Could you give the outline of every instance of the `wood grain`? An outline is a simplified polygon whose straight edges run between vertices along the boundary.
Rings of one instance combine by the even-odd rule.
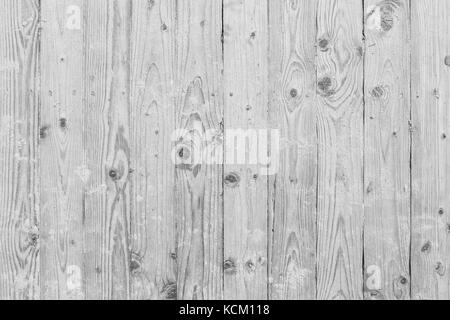
[[[84,184],[88,178],[85,174],[87,170],[83,161],[83,100],[83,76],[81,67],[83,63],[83,34],[81,30],[67,28],[67,12],[71,5],[83,9],[82,1],[65,1],[47,0],[41,2],[42,29],[41,34],[41,94],[42,104],[40,120],[41,124],[40,151],[40,165],[41,257],[41,299],[84,299],[84,294],[80,280],[83,263],[82,221],[83,213],[82,203]]]
[[[22,1],[7,0],[2,2],[2,8],[0,12],[0,299],[39,299],[39,222],[38,171],[39,107],[39,61],[40,57],[39,46],[39,1],[26,0]]]
[[[410,232],[410,70],[409,32],[410,28],[409,1],[365,1],[365,75],[364,79],[365,111],[364,207],[364,241],[365,299],[409,299],[410,274],[409,267]]]
[[[226,268],[224,274],[224,299],[267,299],[267,223],[268,219],[267,200],[267,188],[268,184],[267,167],[260,165],[260,158],[255,161],[251,157],[263,154],[268,148],[260,145],[264,142],[260,135],[265,135],[258,130],[267,130],[268,112],[268,62],[267,58],[268,48],[267,28],[268,20],[267,11],[268,1],[248,0],[243,1],[225,0],[224,5],[224,89],[225,93],[224,109],[225,145],[225,161],[224,218],[224,248]],[[248,144],[248,150],[240,150],[244,154],[249,153],[244,162],[240,161],[239,156],[235,154],[234,149],[239,143],[243,145]]]
[[[412,29],[411,33],[412,43],[411,57],[412,65],[411,75],[412,105],[412,222],[411,269],[411,298],[416,299],[449,299],[449,278],[448,274],[449,262],[449,222],[448,213],[450,209],[449,186],[449,142],[447,137],[449,131],[448,110],[450,97],[448,89],[450,78],[449,68],[450,60],[446,58],[450,51],[450,43],[448,39],[450,28],[447,19],[450,9],[449,1],[426,1],[421,0],[412,2]]]
[[[174,206],[174,178],[175,168],[171,159],[173,143],[172,134],[175,129],[175,87],[176,13],[176,1],[159,0],[150,4],[145,0],[133,1],[131,51],[131,86],[130,137],[131,167],[133,171],[131,175],[131,244],[131,259],[132,299],[177,299],[176,266],[177,257],[176,240],[176,228]]]
[[[450,169],[449,120],[450,79],[449,2],[443,0],[3,0],[0,15],[0,299],[97,300],[123,299],[156,300],[271,299],[275,300],[330,299],[418,299],[449,300]]]
[[[187,132],[176,141],[176,152],[177,157],[175,179],[175,208],[177,216],[177,298],[186,300],[223,299],[223,266],[224,262],[223,243],[223,166],[219,164],[207,164],[195,159],[195,155],[201,150],[207,134],[212,132],[220,141],[220,134],[223,129],[223,92],[222,87],[223,57],[221,37],[222,29],[222,2],[218,0],[188,0],[177,2],[176,12],[177,16],[177,48],[175,70],[177,76],[175,93],[176,105],[176,128]]]
[[[362,275],[363,249],[363,141],[363,49],[362,0],[320,0],[318,4],[317,21],[318,28],[317,67],[318,116],[317,121],[318,143],[318,195],[317,230],[318,234],[317,257],[317,299],[361,299],[363,283]]]
[[[316,295],[316,235],[317,165],[317,138],[316,121],[317,117],[315,60],[316,16],[317,1],[304,0],[302,1],[270,1],[269,13],[270,43],[270,116],[271,126],[280,130],[281,137],[278,173],[270,177],[269,191],[270,221],[270,268],[269,273],[270,299],[314,299]]]
[[[129,0],[117,0],[111,1],[85,1],[84,51],[83,81],[84,85],[83,108],[83,130],[84,162],[90,177],[86,184],[82,201],[83,207],[83,255],[84,261],[83,272],[85,299],[127,299],[130,295],[130,261],[129,242],[130,198],[129,193],[130,159],[129,130],[130,86],[129,63],[130,17],[131,4]]]

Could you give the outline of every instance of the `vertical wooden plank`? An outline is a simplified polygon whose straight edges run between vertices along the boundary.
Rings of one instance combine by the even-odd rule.
[[[363,4],[361,0],[319,0],[318,9],[318,45],[317,49],[318,131],[319,146],[318,155],[318,221],[317,298],[322,299],[361,299],[363,294],[363,237],[363,121],[363,59],[362,38]]]
[[[267,144],[260,135],[266,133],[268,116],[268,28],[267,1],[255,0],[224,0],[224,81],[225,99],[224,104],[225,142],[225,156],[224,225],[224,252],[225,256],[224,287],[225,299],[267,299],[267,181],[267,173],[260,160],[261,155],[267,148]],[[243,156],[250,152],[243,162],[239,155]],[[263,148],[260,143],[266,143]]]
[[[178,299],[223,299],[223,189],[222,182],[223,174],[222,165],[202,163],[202,160],[193,158],[203,146],[207,133],[220,134],[223,129],[223,116],[222,69],[223,65],[221,36],[222,28],[222,0],[187,0],[177,2],[177,58],[175,74],[177,75],[176,86],[176,127],[181,130],[185,130],[185,134],[177,140],[176,150],[177,160],[175,179],[175,203],[177,215],[177,243],[178,249],[177,272]]]
[[[413,127],[412,142],[412,239],[411,254],[411,270],[412,282],[411,295],[413,299],[449,299],[449,236],[450,188],[449,184],[450,172],[449,134],[450,130],[449,109],[450,93],[448,89],[450,82],[450,41],[448,37],[450,30],[448,19],[450,12],[450,2],[443,0],[431,1],[417,0],[412,2],[412,76],[412,123]]]
[[[2,2],[0,13],[0,299],[34,299],[39,297],[39,227],[37,182],[38,168],[37,164],[39,131],[38,126],[39,102],[38,94],[39,82],[39,1],[27,0],[22,1],[8,0]]]
[[[75,1],[43,0],[41,4],[42,17],[41,46],[42,57],[41,68],[41,86],[42,108],[41,114],[40,173],[41,184],[40,197],[41,221],[41,299],[83,299],[84,295],[81,280],[83,265],[82,221],[83,211],[82,203],[84,184],[89,178],[83,159],[82,145],[83,87],[82,69],[83,61],[83,43],[82,20],[83,4],[81,0]]]
[[[410,20],[409,0],[387,1],[370,0],[365,2],[365,33],[366,37],[365,66],[365,145],[364,178],[365,182],[364,241],[365,299],[409,299],[410,276],[409,271],[410,229],[410,91],[410,49],[409,42]]]
[[[174,212],[174,165],[171,159],[172,143],[171,138],[175,128],[174,69],[176,46],[176,12],[175,1],[159,0],[151,2],[144,0],[133,0],[131,54],[131,99],[130,122],[131,166],[133,171],[131,178],[131,259],[132,299],[177,299],[176,272],[176,228]]]
[[[129,121],[129,53],[131,4],[129,0],[102,0],[100,1],[85,1],[85,23],[84,36],[85,42],[83,128],[84,159],[90,175],[83,197],[84,213],[83,217],[84,235],[84,263],[83,278],[85,286],[85,298],[90,299],[125,299],[129,297],[130,291],[129,221],[130,207],[129,188],[128,184],[130,172]]]
[[[316,15],[317,1],[301,0],[299,1],[270,1],[269,15],[270,41],[270,112],[271,127],[280,129],[281,139],[278,171],[275,176],[270,176],[269,188],[270,226],[271,233],[269,247],[270,299],[314,299],[316,295],[316,225],[317,171],[317,145],[316,122],[317,115],[316,96],[315,48],[316,30]]]

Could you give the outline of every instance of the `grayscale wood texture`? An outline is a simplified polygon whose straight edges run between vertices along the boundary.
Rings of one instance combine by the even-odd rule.
[[[449,25],[450,3],[445,0],[2,0],[0,14],[0,299],[160,300],[265,299],[281,300],[326,299],[449,299],[450,229],[450,140],[449,104],[450,60]]]

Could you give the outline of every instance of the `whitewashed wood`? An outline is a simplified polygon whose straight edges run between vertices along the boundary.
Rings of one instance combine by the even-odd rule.
[[[132,299],[177,299],[176,268],[177,255],[176,244],[176,230],[174,206],[174,176],[175,168],[171,158],[173,144],[171,140],[172,134],[175,129],[175,73],[174,75],[176,44],[176,1],[158,0],[150,3],[146,0],[133,0],[131,43],[131,98],[130,123],[131,167],[133,171],[131,175],[131,244],[131,259]]]
[[[128,183],[130,174],[129,118],[129,54],[131,1],[127,0],[101,1],[85,1],[84,51],[83,79],[84,83],[83,112],[83,132],[84,160],[89,173],[89,177],[83,199],[84,242],[83,255],[84,260],[83,281],[86,299],[127,299],[130,295],[130,269],[129,238],[130,200]]]
[[[449,299],[449,278],[448,274],[449,264],[449,213],[450,209],[449,184],[450,173],[449,134],[450,130],[449,109],[450,59],[446,58],[450,53],[450,49],[448,16],[450,12],[450,2],[443,0],[431,1],[417,0],[412,2],[412,30],[411,34],[412,42],[412,88],[412,205],[411,287],[411,299]]]
[[[300,1],[269,1],[270,77],[270,119],[272,127],[280,129],[281,137],[280,165],[277,174],[270,177],[269,189],[270,223],[269,286],[270,284],[270,299],[314,299],[316,295],[316,220],[317,176],[317,140],[316,121],[317,117],[315,60],[316,18],[317,1],[304,0]]]
[[[182,141],[177,141],[176,147],[183,150],[176,169],[175,178],[175,194],[174,199],[177,218],[177,298],[186,300],[223,299],[223,174],[222,165],[189,165],[184,159],[188,153],[192,154],[196,150],[183,147]],[[177,77],[175,94],[176,104],[176,128],[190,131],[190,135],[201,137],[208,130],[216,130],[220,133],[223,126],[223,97],[222,84],[223,60],[221,39],[222,27],[222,0],[186,0],[177,2],[177,24],[176,28],[177,45],[175,71]],[[193,146],[199,147],[198,143]],[[179,149],[176,154],[180,155]]]
[[[317,62],[318,122],[317,126],[318,138],[318,199],[317,226],[318,230],[317,263],[317,299],[361,299],[363,295],[362,265],[363,261],[363,139],[363,49],[362,0],[319,0],[317,16],[318,34]],[[329,42],[326,47],[323,43],[324,38]]]
[[[81,66],[83,65],[83,29],[69,29],[67,23],[67,12],[71,5],[83,10],[82,1],[68,1],[46,0],[41,2],[42,27],[41,32],[41,98],[42,104],[40,120],[41,127],[40,156],[40,177],[41,263],[41,299],[84,299],[84,294],[80,277],[83,266],[83,244],[82,240],[83,226],[83,202],[84,184],[89,177],[85,175],[88,171],[83,159],[83,101],[83,75]]]
[[[365,299],[409,299],[410,276],[409,267],[410,233],[410,61],[409,33],[410,27],[409,1],[382,1],[370,0],[365,2],[365,71],[364,75],[365,93],[365,118],[364,205],[364,241]]]
[[[9,0],[1,2],[0,19],[0,299],[39,299],[39,212],[37,159],[39,131],[38,125],[39,103],[39,1],[26,0],[22,1]]]
[[[249,153],[245,165],[231,161],[225,164],[224,214],[224,254],[226,262],[224,273],[224,299],[267,299],[267,223],[268,219],[267,202],[267,189],[268,183],[267,170],[262,166],[252,163]],[[268,2],[264,0],[244,0],[240,1],[226,0],[224,4],[224,98],[224,130],[240,130],[244,133],[259,133],[259,129],[267,130],[268,106],[268,61],[267,57],[268,41],[268,19],[267,10]],[[236,143],[229,135],[224,137],[226,145],[232,146]],[[229,179],[237,179],[237,183],[231,183]],[[225,149],[225,157],[230,156]],[[258,140],[252,143],[259,144]]]
[[[0,12],[0,299],[449,299],[449,231],[449,107],[450,47],[448,42],[450,4],[443,0],[75,0],[3,0]],[[197,148],[226,152],[228,129],[279,129],[281,133],[279,167],[271,165],[273,175],[265,176],[261,165],[226,163],[189,163]],[[176,129],[185,129],[183,139],[172,135]],[[205,136],[213,128],[213,140]],[[188,141],[191,135],[204,141]]]

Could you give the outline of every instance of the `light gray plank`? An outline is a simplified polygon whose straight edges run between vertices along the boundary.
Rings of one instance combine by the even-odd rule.
[[[145,0],[133,1],[131,51],[131,98],[130,123],[131,167],[133,171],[131,175],[131,261],[132,299],[177,299],[176,268],[177,255],[176,244],[176,228],[174,206],[174,176],[175,168],[171,159],[172,143],[172,134],[175,129],[175,73],[174,75],[176,44],[176,1],[158,0],[150,3]]]
[[[224,213],[224,248],[225,260],[224,281],[225,299],[267,299],[267,220],[267,188],[268,184],[267,169],[261,162],[265,162],[265,158],[261,156],[267,149],[267,145],[260,130],[267,130],[268,112],[268,18],[267,11],[268,2],[264,0],[247,0],[243,1],[225,0],[224,5],[224,79],[225,101],[224,107],[225,141],[226,147],[225,151],[226,163],[225,168]],[[249,152],[244,162],[234,151],[239,152],[243,157]],[[257,157],[255,162],[251,157]]]
[[[365,299],[409,299],[410,276],[409,267],[410,233],[410,72],[410,48],[409,44],[410,18],[409,1],[390,1],[382,2],[371,0],[365,2],[365,33],[366,37],[365,56],[365,149],[364,176],[365,182],[364,239]]]
[[[177,75],[175,96],[176,102],[176,128],[189,131],[177,141],[176,149],[177,161],[175,177],[175,195],[174,199],[177,218],[177,272],[178,299],[223,299],[223,174],[222,165],[214,164],[208,165],[195,159],[196,150],[201,149],[200,142],[209,129],[221,132],[223,124],[222,70],[223,66],[221,35],[222,29],[222,0],[187,0],[177,2],[177,46],[175,75]]]
[[[82,13],[84,8],[81,1],[66,1],[46,0],[41,2],[42,29],[41,34],[41,91],[42,107],[40,120],[42,135],[40,145],[40,170],[41,252],[41,299],[84,299],[82,282],[83,257],[82,253],[83,247],[82,237],[83,231],[82,219],[83,213],[82,201],[84,188],[88,178],[85,164],[83,160],[82,128],[83,108],[82,102],[83,92],[83,75],[81,66],[83,65],[83,38]]]
[[[443,0],[431,1],[417,0],[412,2],[412,51],[412,130],[412,223],[411,272],[412,279],[411,298],[416,299],[449,299],[449,278],[448,274],[449,262],[449,215],[450,207],[449,186],[450,170],[449,137],[450,128],[448,108],[449,104],[450,58],[446,58],[450,53],[450,49],[448,16],[450,12],[450,2]]]
[[[316,31],[316,17],[317,1],[303,0],[299,1],[270,1],[269,13],[270,43],[270,86],[270,126],[280,130],[281,138],[278,170],[270,178],[269,189],[270,227],[269,282],[271,299],[281,300],[288,299],[314,299],[316,295],[316,236],[317,162],[317,145],[316,120],[317,116],[316,93],[315,49]]]
[[[127,299],[130,295],[130,277],[129,228],[130,210],[129,181],[130,171],[129,120],[129,54],[131,1],[127,0],[102,1],[86,1],[84,14],[85,24],[84,34],[85,58],[83,69],[84,92],[83,115],[83,132],[84,160],[90,175],[83,197],[84,215],[83,213],[84,239],[83,257],[84,261],[83,280],[86,299]]]
[[[39,131],[38,123],[39,105],[39,1],[26,0],[22,1],[8,0],[1,2],[0,19],[0,299],[34,299],[39,297],[39,234],[38,166],[37,162]]]
[[[362,263],[363,259],[363,127],[363,47],[362,30],[363,5],[361,0],[319,0],[318,8],[317,61],[318,123],[317,127],[318,137],[318,210],[317,295],[318,299],[361,299],[363,295]]]

